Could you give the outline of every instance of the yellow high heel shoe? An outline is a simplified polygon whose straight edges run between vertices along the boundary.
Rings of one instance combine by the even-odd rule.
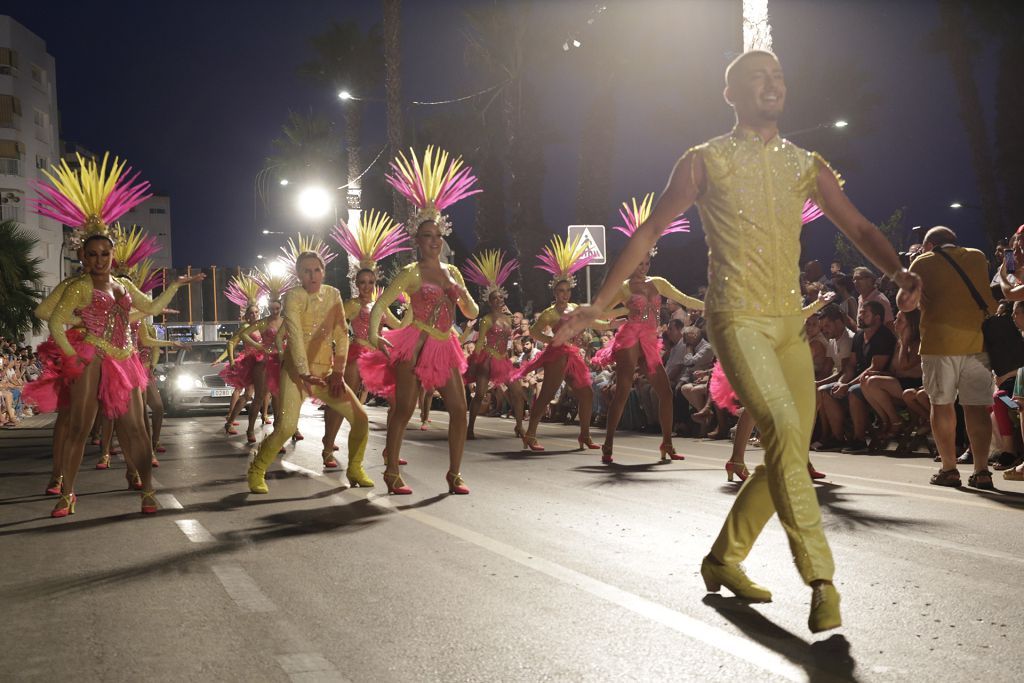
[[[812,634],[841,627],[840,596],[833,584],[829,583],[822,583],[813,587],[811,608],[808,620],[808,626]]]
[[[354,467],[350,464],[346,472],[346,476],[351,487],[363,487],[370,488],[375,486],[374,482],[367,474],[360,464]]]
[[[253,463],[248,470],[247,475],[247,482],[251,493],[258,494],[265,494],[269,493],[269,489],[265,481],[265,471],[258,469]]]
[[[717,563],[706,556],[701,564],[701,574],[708,592],[718,592],[723,586],[727,588],[738,597],[751,602],[771,602],[773,596],[769,590],[752,582],[739,565],[729,566]]]

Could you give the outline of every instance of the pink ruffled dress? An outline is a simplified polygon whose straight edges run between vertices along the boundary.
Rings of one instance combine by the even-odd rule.
[[[259,349],[246,346],[241,354],[235,357],[234,363],[226,366],[219,374],[224,380],[226,384],[240,390],[244,390],[253,384],[253,372],[256,365],[264,361],[265,356]],[[262,344],[264,340],[258,331],[248,335],[253,339]]]
[[[264,374],[267,387],[270,394],[275,396],[279,395],[280,383],[280,374],[281,366],[280,355],[277,350],[276,339],[282,328],[274,329],[268,326],[262,331],[262,345],[271,352],[264,356]]]
[[[558,362],[562,357],[566,358],[565,379],[572,387],[578,389],[591,386],[592,382],[591,374],[584,361],[584,353],[581,347],[584,342],[579,334],[569,342],[559,346],[547,345],[539,355],[519,368],[513,375],[512,380],[516,381],[530,373],[539,369],[550,363]],[[563,325],[568,318],[571,311],[567,310],[560,318],[553,330],[555,333]]]
[[[66,335],[81,362],[65,357],[52,338],[40,346],[38,351],[44,362],[44,371],[40,378],[26,386],[22,395],[42,412],[51,412],[68,405],[70,385],[82,375],[86,366],[99,354],[101,358],[101,371],[97,397],[106,417],[116,419],[128,411],[133,389],[145,390],[148,385],[149,373],[143,366],[133,343],[129,320],[132,304],[131,296],[127,293],[119,299],[101,289],[93,289],[92,299],[89,305],[77,312],[86,330],[72,330]],[[87,341],[86,333],[109,343],[112,347],[130,352],[121,360],[105,353]]]
[[[515,369],[513,363],[508,357],[507,350],[512,331],[510,327],[493,324],[488,330],[486,335],[472,355],[467,359],[468,366],[464,376],[464,382],[475,382],[481,369],[488,369],[489,387],[509,384]]]
[[[363,382],[370,392],[393,399],[396,385],[395,366],[414,357],[422,339],[422,343],[413,370],[423,389],[430,391],[446,385],[454,368],[460,376],[465,373],[467,362],[453,328],[455,304],[459,295],[454,287],[447,290],[431,283],[423,282],[418,290],[411,295],[414,323],[402,329],[385,331],[381,336],[391,344],[388,356],[377,350],[362,353],[357,360]]]
[[[709,390],[712,400],[718,407],[735,415],[741,406],[735,393],[722,368],[720,362],[716,360],[713,367],[711,377],[709,383]]]
[[[350,321],[353,337],[348,348],[347,361],[349,363],[357,362],[360,356],[373,351],[373,347],[369,344],[369,333],[370,315],[373,304],[371,303],[365,305],[361,305],[358,315]]]
[[[663,366],[661,357],[663,345],[657,331],[662,298],[656,293],[648,299],[641,294],[632,294],[626,303],[628,314],[627,322],[618,329],[612,339],[603,346],[595,355],[592,362],[599,366],[607,366],[614,362],[616,352],[639,345],[648,373],[652,373]]]

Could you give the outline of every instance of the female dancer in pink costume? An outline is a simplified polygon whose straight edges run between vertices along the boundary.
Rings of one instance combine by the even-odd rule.
[[[581,242],[581,235],[571,242],[561,240],[561,236],[555,236],[538,257],[540,269],[552,274],[550,285],[556,302],[541,313],[530,330],[530,336],[547,344],[542,353],[521,367],[513,376],[513,382],[539,369],[543,369],[544,380],[530,413],[529,427],[523,438],[524,447],[534,451],[543,451],[544,447],[537,442],[536,434],[544,407],[551,401],[562,381],[566,380],[579,406],[580,433],[578,439],[580,449],[586,448],[595,449],[600,447],[591,440],[590,429],[593,397],[591,375],[584,361],[582,334],[563,345],[551,345],[552,335],[547,334],[546,330],[556,331],[576,305],[569,302],[576,283],[574,273],[589,264],[594,256],[584,254],[585,247]],[[594,329],[610,329],[614,325],[598,320]]]
[[[476,390],[470,406],[467,439],[475,439],[474,426],[485,394],[492,388],[500,391],[501,385],[507,385],[516,422],[515,434],[521,437],[525,398],[520,383],[511,381],[514,367],[508,355],[508,349],[513,330],[510,316],[504,313],[507,292],[502,285],[519,265],[516,259],[505,262],[503,252],[496,250],[487,250],[467,261],[465,267],[466,279],[481,287],[481,298],[488,303],[489,313],[481,318],[475,351],[468,358],[463,380],[467,383],[476,382]]]
[[[653,248],[624,284],[612,306],[624,302],[629,312],[627,322],[619,328],[611,341],[594,356],[594,363],[602,365],[616,363],[616,388],[609,410],[605,441],[602,447],[602,463],[612,464],[614,436],[633,383],[633,376],[643,357],[643,368],[659,400],[659,421],[662,433],[662,442],[659,448],[661,461],[682,460],[684,456],[677,454],[672,443],[672,393],[661,357],[662,345],[658,332],[659,318],[663,295],[691,309],[703,309],[703,302],[681,292],[663,278],[646,276],[657,248]],[[634,198],[632,204],[624,203],[620,213],[626,225],[613,228],[630,237],[650,214],[654,195],[650,192],[639,205]],[[673,222],[663,233],[688,231],[688,220],[681,218]]]
[[[449,155],[428,146],[421,166],[414,153],[410,163],[402,153],[391,165],[392,171],[385,179],[414,205],[416,211],[406,227],[414,237],[419,260],[403,269],[373,306],[369,326],[370,342],[381,351],[362,355],[358,361],[364,383],[372,392],[388,396],[392,406],[388,417],[385,481],[391,494],[410,494],[413,490],[405,485],[399,472],[399,458],[404,432],[423,390],[440,390],[449,414],[449,468],[446,478],[450,494],[469,494],[459,471],[466,437],[466,398],[462,376],[468,366],[453,327],[456,304],[468,318],[476,318],[480,311],[467,291],[461,274],[455,266],[442,264],[440,260],[444,236],[451,232],[450,220],[440,212],[459,200],[480,191],[471,189],[476,180],[469,167],[463,168],[461,157],[449,163]],[[403,290],[410,297],[414,320],[410,326],[379,335],[378,330],[385,310]]]
[[[267,293],[268,315],[240,330],[240,337],[246,347],[246,361],[236,364],[240,368],[237,382],[253,388],[252,398],[248,405],[247,443],[256,443],[255,424],[257,416],[264,410],[268,395],[277,395],[280,369],[280,354],[283,320],[281,316],[283,294],[296,285],[296,279],[290,274],[282,274],[268,264],[264,271],[256,271],[251,275],[262,291]]]
[[[36,184],[41,198],[34,200],[34,210],[83,231],[82,259],[89,276],[70,282],[49,320],[50,335],[65,354],[59,365],[47,369],[60,375],[70,394],[69,421],[64,437],[67,450],[63,459],[63,493],[51,516],[64,517],[75,512],[74,484],[83,454],[85,441],[99,407],[114,421],[123,441],[126,457],[131,460],[143,480],[142,513],[154,513],[157,509],[151,476],[151,451],[143,416],[142,390],[149,380],[134,348],[128,319],[133,308],[150,315],[162,312],[180,285],[203,279],[203,274],[190,278],[180,278],[153,302],[128,280],[116,279],[111,272],[114,245],[106,225],[145,199],[149,183],[134,183],[137,176],[125,171],[125,163],[116,159],[108,170],[108,154],[101,163],[78,157],[80,168],[74,171],[63,159],[55,175],[46,174],[53,186]],[[64,326],[77,315],[85,326],[85,334],[68,336]],[[52,380],[48,385],[59,393],[62,387]]]
[[[331,236],[349,255],[349,277],[357,296],[344,302],[344,311],[352,333],[345,370],[345,382],[362,400],[366,399],[357,359],[374,349],[369,342],[370,317],[373,306],[380,292],[378,288],[378,268],[383,259],[394,254],[410,250],[408,233],[385,213],[371,210],[361,216],[354,230],[342,221],[335,227]],[[329,409],[325,413],[325,432],[322,455],[326,469],[340,467],[332,453],[337,449],[334,442],[343,420],[341,414]],[[389,309],[384,309],[381,325],[391,329],[398,329],[403,325]]]
[[[243,336],[247,330],[253,329],[259,318],[260,309],[258,300],[264,293],[258,280],[250,273],[240,273],[231,279],[225,291],[225,298],[239,306],[242,312],[242,324],[230,339],[227,350],[228,365],[218,373],[226,384],[234,388],[229,411],[225,418],[224,433],[230,436],[237,435],[236,422],[238,416],[247,403],[247,399],[251,400],[253,383],[252,374],[254,365],[262,361],[263,355],[255,348],[260,345],[261,337],[259,332],[254,331],[246,341]],[[239,342],[243,342],[243,351],[236,356],[234,350]]]

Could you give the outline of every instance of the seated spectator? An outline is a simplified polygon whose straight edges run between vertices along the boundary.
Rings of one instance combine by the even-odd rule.
[[[821,390],[825,385],[832,386],[848,372],[852,362],[852,343],[854,334],[846,325],[846,315],[839,305],[834,303],[826,306],[818,313],[821,331],[826,340],[826,359],[823,364],[821,377],[816,377],[816,409],[819,428],[817,441],[811,444],[811,450],[828,450],[839,446],[843,437],[842,433],[832,434],[828,421],[822,413],[823,394]]]
[[[822,410],[832,435],[841,438],[845,432],[845,417],[848,410],[852,423],[852,438],[842,452],[858,454],[867,452],[868,408],[861,391],[861,383],[865,377],[887,369],[896,345],[895,335],[883,325],[884,309],[878,301],[867,301],[859,315],[858,324],[860,329],[854,336],[852,346],[852,363],[837,383],[824,385],[819,388]],[[866,375],[870,369],[875,372]]]
[[[899,416],[898,405],[905,404],[903,397],[906,392],[919,390],[922,386],[922,374],[920,352],[920,311],[898,312],[894,325],[897,341],[894,354],[888,370],[882,372],[866,371],[862,387],[863,397],[879,417],[880,428],[872,449],[876,451],[884,450],[888,442],[897,437],[908,434],[915,426],[912,420],[905,420]]]
[[[853,280],[850,276],[841,273],[833,279],[833,287],[836,293],[834,302],[848,318],[844,318],[844,323],[856,319],[858,308],[858,302],[855,293],[855,288]]]
[[[883,307],[884,315],[883,325],[890,325],[894,319],[891,302],[877,287],[877,277],[874,272],[865,267],[856,267],[853,272],[853,282],[858,295],[858,320],[848,320],[847,325],[852,329],[857,329],[861,314],[867,302],[874,301],[878,303]]]

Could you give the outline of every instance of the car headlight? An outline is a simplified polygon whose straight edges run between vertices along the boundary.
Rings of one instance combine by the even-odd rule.
[[[202,380],[190,374],[180,374],[175,380],[176,387],[180,390],[188,390],[194,388],[203,388]]]

